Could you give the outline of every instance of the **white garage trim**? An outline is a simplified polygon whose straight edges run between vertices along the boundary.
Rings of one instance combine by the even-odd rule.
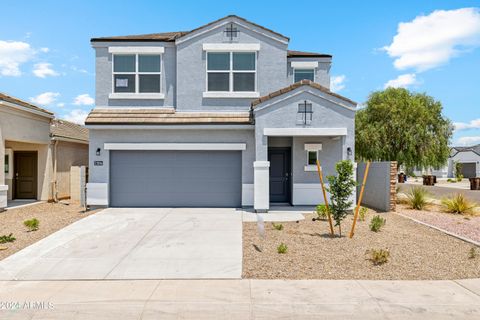
[[[264,136],[347,136],[347,128],[264,128]]]
[[[215,150],[230,151],[228,150],[237,151],[246,150],[246,143],[104,143],[104,150],[200,150]]]
[[[87,188],[87,204],[89,205],[93,205],[108,206],[108,183],[87,183],[86,190]]]

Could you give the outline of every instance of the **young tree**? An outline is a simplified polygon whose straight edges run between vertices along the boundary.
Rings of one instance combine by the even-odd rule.
[[[354,179],[353,170],[353,163],[349,160],[344,160],[337,163],[335,167],[337,174],[336,176],[327,176],[327,180],[329,181],[329,186],[327,190],[330,194],[330,202],[329,209],[332,216],[335,221],[335,226],[338,226],[340,236],[342,235],[341,228],[341,222],[347,215],[353,203],[350,199],[357,184]]]
[[[450,150],[448,145],[453,133],[453,126],[450,121],[442,115],[442,104],[424,93],[414,93],[402,88],[387,88],[386,90],[374,92],[370,95],[365,108],[356,112],[356,155],[358,160],[385,161],[398,161],[398,165],[404,165],[408,167],[418,167],[422,168],[443,166],[447,161]]]

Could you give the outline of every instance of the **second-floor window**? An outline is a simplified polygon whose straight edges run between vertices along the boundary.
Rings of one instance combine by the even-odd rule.
[[[256,52],[207,52],[207,91],[214,92],[256,92]]]
[[[113,57],[113,92],[118,93],[160,93],[161,89],[161,55],[155,54],[115,54]]]
[[[313,69],[294,69],[294,82],[297,82],[303,80],[309,80],[313,82],[315,81],[314,78],[315,78],[314,73],[315,75],[315,70]]]

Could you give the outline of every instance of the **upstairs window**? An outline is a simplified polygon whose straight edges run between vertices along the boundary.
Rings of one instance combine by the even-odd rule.
[[[161,55],[155,54],[115,54],[113,57],[113,92],[118,93],[160,93],[161,89]]]
[[[294,69],[294,82],[297,82],[303,80],[309,80],[313,82],[316,80],[314,80],[315,76],[315,70],[313,69]]]
[[[207,91],[214,92],[256,92],[256,52],[207,52]]]

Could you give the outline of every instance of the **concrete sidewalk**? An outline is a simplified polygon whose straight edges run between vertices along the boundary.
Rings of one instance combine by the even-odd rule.
[[[18,308],[11,310],[4,305],[0,308],[0,319],[191,319],[384,319],[480,319],[480,279],[453,281],[378,281],[280,280],[136,280],[74,281],[0,281],[0,301],[18,303]]]

